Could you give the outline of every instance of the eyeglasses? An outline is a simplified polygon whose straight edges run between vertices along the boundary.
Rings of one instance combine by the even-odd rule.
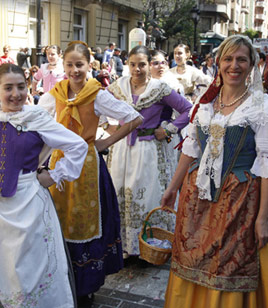
[[[167,62],[165,61],[152,61],[152,63],[151,61],[152,65],[156,66],[163,65],[167,65]]]

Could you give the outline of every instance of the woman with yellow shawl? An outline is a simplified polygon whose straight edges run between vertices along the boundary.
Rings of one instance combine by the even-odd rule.
[[[88,152],[80,178],[70,183],[65,183],[64,192],[58,192],[53,186],[51,190],[61,224],[70,252],[75,274],[77,295],[80,305],[89,305],[89,295],[97,291],[104,283],[105,275],[117,272],[122,268],[123,264],[120,231],[120,223],[117,199],[111,179],[102,157],[99,153],[127,135],[143,121],[139,113],[125,103],[116,99],[107,91],[102,89],[101,84],[94,79],[86,79],[88,68],[89,70],[90,55],[85,43],[77,41],[70,43],[65,51],[63,61],[65,72],[68,78],[56,84],[52,90],[44,95],[40,101],[40,105],[50,111],[52,115],[56,115],[57,121],[82,137],[88,144]],[[100,114],[124,121],[125,124],[111,136],[106,139],[95,140]],[[62,156],[62,152],[54,150],[50,162],[50,168],[54,169],[55,165]]]

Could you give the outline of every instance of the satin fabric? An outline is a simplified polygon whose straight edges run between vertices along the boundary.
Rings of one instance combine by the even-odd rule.
[[[267,245],[259,251],[260,261],[260,273],[259,284],[257,290],[250,292],[227,292],[210,289],[182,279],[172,272],[170,274],[165,299],[165,304],[164,308],[181,308],[179,307],[188,308],[268,308],[268,274],[267,270],[268,264],[268,245]]]

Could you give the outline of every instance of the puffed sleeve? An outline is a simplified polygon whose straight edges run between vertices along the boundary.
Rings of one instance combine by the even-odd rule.
[[[49,112],[49,114],[53,117],[55,117],[56,110],[56,106],[55,97],[48,92],[44,94],[40,97],[38,104],[40,106]]]
[[[37,72],[34,74],[33,78],[36,82],[40,81],[43,77],[42,69],[40,67]]]
[[[268,123],[267,121],[265,125],[258,125],[256,129],[255,130],[255,136],[256,148],[257,156],[255,160],[251,169],[251,172],[257,176],[259,176],[263,178],[268,178],[268,139],[267,135],[268,129]]]
[[[84,162],[86,156],[88,151],[88,144],[79,136],[66,128],[52,119],[50,122],[51,128],[50,130],[42,131],[42,129],[38,131],[40,136],[46,145],[54,149],[61,149],[64,153],[64,157],[59,160],[56,164],[54,169],[49,171],[51,178],[56,182],[56,186],[60,191],[62,188],[62,183],[64,180],[71,181],[77,179],[80,175]]]
[[[189,122],[189,112],[193,105],[189,102],[182,96],[173,90],[172,90],[171,94],[164,97],[163,97],[162,101],[169,106],[177,111],[178,111],[179,114],[174,121],[168,124],[166,128],[172,133],[176,133],[181,129],[185,127]]]
[[[196,128],[194,124],[190,122],[187,128],[187,132],[188,134],[183,143],[182,152],[186,155],[190,157],[197,158],[201,155],[200,148],[197,141]]]
[[[99,116],[103,115],[104,116],[112,118],[117,120],[121,120],[125,123],[127,123],[139,117],[144,118],[136,110],[125,102],[117,99],[107,90],[100,90],[98,93],[94,102],[94,110],[96,115]]]
[[[201,70],[197,69],[195,69],[193,75],[194,79],[193,81],[197,84],[202,84],[209,85],[211,83],[212,79],[213,78],[208,75],[204,74]]]

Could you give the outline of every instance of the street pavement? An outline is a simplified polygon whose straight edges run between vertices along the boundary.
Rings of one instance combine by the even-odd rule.
[[[144,261],[142,261],[134,257],[130,257],[130,260],[126,261],[125,266],[119,273],[107,276],[104,285],[95,295],[94,304],[90,307],[95,308],[139,308],[153,308],[164,307],[164,299],[169,273],[170,263],[160,266],[155,266]]]

